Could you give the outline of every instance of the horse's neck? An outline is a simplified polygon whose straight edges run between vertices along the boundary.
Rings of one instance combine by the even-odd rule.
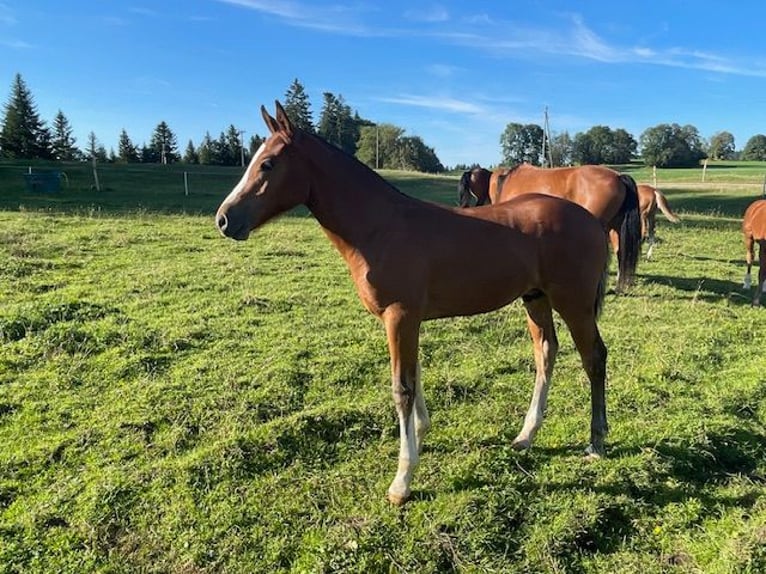
[[[379,229],[389,226],[397,205],[414,200],[398,192],[374,172],[350,156],[319,141],[311,141],[311,152],[308,156],[314,165],[314,176],[307,206],[333,242],[343,253],[349,246],[356,249],[362,249],[364,240]]]

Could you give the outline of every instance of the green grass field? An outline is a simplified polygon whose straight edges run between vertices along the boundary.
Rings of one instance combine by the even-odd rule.
[[[658,215],[658,244],[652,260],[641,260],[637,284],[627,295],[608,294],[600,326],[609,351],[607,399],[611,430],[605,459],[591,464],[582,458],[589,427],[589,390],[567,330],[558,322],[561,345],[545,422],[531,451],[519,454],[509,446],[520,427],[532,390],[535,365],[520,303],[490,314],[425,323],[420,337],[423,380],[433,425],[414,482],[414,500],[400,510],[388,504],[384,493],[395,472],[399,441],[384,330],[360,305],[344,264],[315,221],[300,209],[263,228],[242,244],[222,239],[213,225],[213,211],[241,174],[239,169],[200,168],[186,196],[182,166],[104,166],[99,175],[105,191],[93,191],[90,165],[64,165],[70,185],[57,194],[30,193],[23,188],[26,165],[0,165],[0,573],[167,572],[562,572],[570,573],[763,572],[766,568],[766,364],[766,310],[751,307],[742,287],[744,253],[739,228],[743,207],[760,195],[766,164],[727,164],[709,168],[703,185],[700,170],[658,171],[658,183],[683,222],[674,226]],[[448,204],[456,202],[457,177],[383,172],[404,193]],[[636,180],[651,183],[651,171],[635,169]]]

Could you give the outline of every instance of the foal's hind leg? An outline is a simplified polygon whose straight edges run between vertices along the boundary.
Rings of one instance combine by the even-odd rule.
[[[546,296],[524,301],[526,307],[528,328],[533,341],[536,370],[535,385],[530,405],[521,431],[512,443],[514,449],[525,449],[531,447],[535,436],[543,421],[551,378],[558,346],[550,303]]]
[[[656,211],[652,210],[647,216],[646,221],[647,229],[646,229],[648,249],[646,254],[646,258],[650,259],[652,255],[653,249],[655,245]]]
[[[589,314],[574,315],[561,313],[569,328],[576,346],[581,356],[582,363],[590,382],[591,392],[591,432],[590,443],[586,450],[588,457],[599,458],[605,454],[604,440],[608,430],[605,393],[607,349],[601,337],[593,315]]]
[[[746,252],[746,273],[743,282],[743,289],[751,289],[751,270],[754,257],[754,239],[752,235],[745,235],[744,239]]]

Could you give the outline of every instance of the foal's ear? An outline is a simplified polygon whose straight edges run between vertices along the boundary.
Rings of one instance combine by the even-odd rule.
[[[269,115],[265,107],[262,104],[261,109],[261,113],[264,120],[267,126],[272,134],[279,130],[279,125],[275,119]]]
[[[293,136],[293,127],[291,122],[286,112],[280,102],[275,100],[276,112],[276,120],[279,126],[285,131],[288,136]]]

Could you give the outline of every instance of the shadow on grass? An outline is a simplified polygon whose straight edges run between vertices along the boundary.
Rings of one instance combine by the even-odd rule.
[[[730,305],[750,305],[750,295],[742,289],[742,283],[706,277],[688,277],[642,274],[641,279],[647,283],[666,286],[691,295],[688,298],[710,302],[715,302],[726,299]]]
[[[740,219],[748,205],[757,199],[763,198],[760,194],[736,196],[733,192],[729,194],[713,193],[697,190],[685,191],[683,195],[674,193],[678,189],[666,194],[673,211],[683,214],[685,212],[692,213],[717,215]],[[684,225],[688,222],[681,215]]]

